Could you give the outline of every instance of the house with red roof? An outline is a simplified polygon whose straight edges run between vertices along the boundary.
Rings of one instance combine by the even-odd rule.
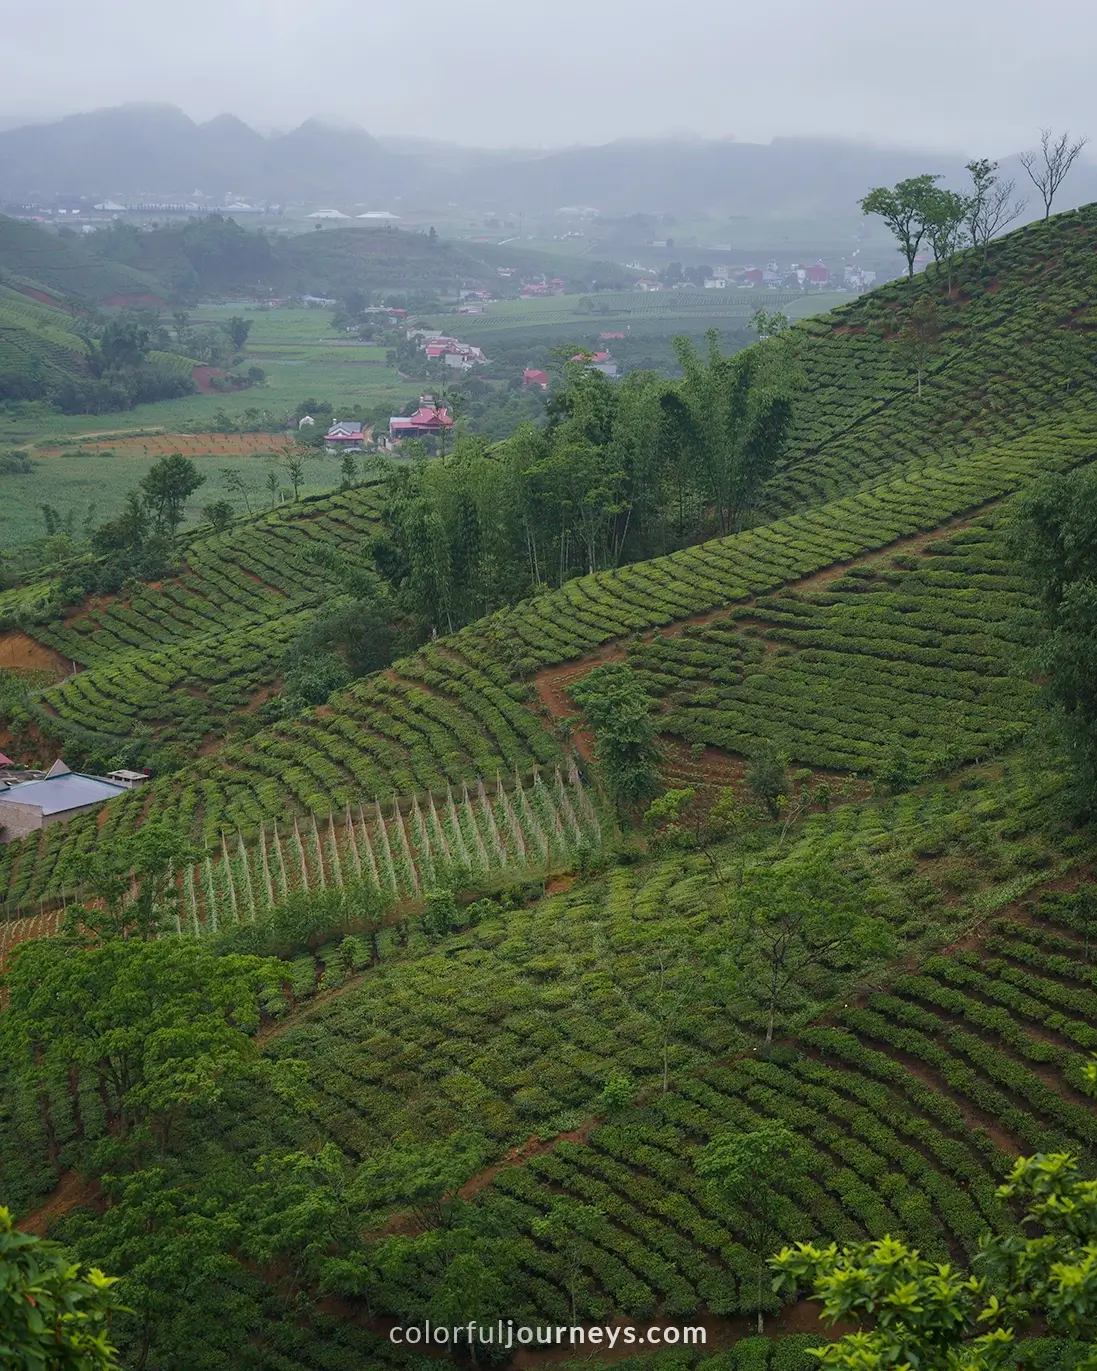
[[[547,390],[550,382],[550,376],[545,370],[532,368],[524,370],[523,375],[523,388],[527,388],[534,385],[540,386],[541,390]]]
[[[361,449],[366,436],[363,427],[361,422],[336,421],[325,435],[325,443],[330,447],[349,450]]]
[[[829,270],[825,264],[820,262],[812,266],[807,267],[805,273],[808,281],[815,285],[820,286],[827,284],[829,281]]]
[[[389,438],[395,441],[410,438],[420,438],[435,435],[453,428],[454,420],[445,406],[435,403],[432,395],[421,395],[419,409],[412,416],[391,416],[389,427]]]

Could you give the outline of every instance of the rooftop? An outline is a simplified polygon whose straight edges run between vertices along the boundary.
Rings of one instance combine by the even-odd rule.
[[[97,777],[67,771],[40,779],[16,784],[0,794],[0,804],[15,803],[39,808],[43,815],[56,814],[113,798],[125,792],[125,787]]]

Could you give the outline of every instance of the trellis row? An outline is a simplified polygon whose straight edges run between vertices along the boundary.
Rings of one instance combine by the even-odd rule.
[[[441,803],[433,793],[345,807],[340,815],[294,817],[288,830],[262,825],[257,840],[249,847],[240,832],[222,834],[218,856],[207,856],[181,874],[176,929],[181,934],[214,931],[225,922],[252,922],[296,891],[316,891],[363,882],[394,902],[414,900],[451,880],[475,881],[495,874],[543,875],[567,865],[577,849],[602,847],[601,823],[574,763],[566,779],[558,767],[546,780],[536,768],[529,779],[515,774],[512,790],[499,776],[490,784],[480,778],[471,789],[448,787]]]

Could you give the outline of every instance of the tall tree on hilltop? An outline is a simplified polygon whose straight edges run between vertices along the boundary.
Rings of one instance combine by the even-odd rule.
[[[984,158],[966,164],[972,183],[968,201],[967,229],[973,245],[982,250],[984,264],[987,259],[990,241],[1003,229],[1019,217],[1028,202],[1023,198],[1014,199],[1015,181],[1002,179],[998,174],[998,163]]]
[[[1067,174],[1089,140],[1086,134],[1071,143],[1069,134],[1066,130],[1056,138],[1049,128],[1041,128],[1040,149],[1022,153],[1019,160],[1042,199],[1045,208],[1044,221],[1049,218],[1055,196]]]
[[[936,182],[941,179],[939,175],[924,174],[898,182],[894,188],[879,187],[872,190],[860,201],[862,214],[880,216],[895,236],[907,264],[908,277],[913,279],[915,259],[933,221]]]
[[[938,269],[943,263],[947,272],[947,288],[951,294],[953,257],[966,245],[968,236],[967,225],[970,209],[968,197],[936,186],[928,198],[928,215],[927,236],[930,242]]]

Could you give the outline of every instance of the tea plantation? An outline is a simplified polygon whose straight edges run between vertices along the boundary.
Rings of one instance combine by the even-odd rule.
[[[311,549],[355,552],[379,525],[381,495],[369,484],[189,538],[180,574],[27,629],[84,669],[31,697],[43,733],[106,744],[141,729],[191,759],[109,805],[0,850],[8,976],[0,1039],[0,1201],[126,1278],[137,1311],[120,1322],[128,1365],[334,1370],[471,1365],[465,1352],[428,1357],[386,1336],[395,1326],[482,1318],[564,1325],[633,1321],[703,1325],[710,1345],[630,1358],[637,1371],[807,1371],[823,1331],[812,1313],[762,1283],[751,1198],[710,1183],[698,1156],[711,1141],[782,1127],[797,1149],[765,1179],[776,1200],[769,1243],[899,1237],[934,1262],[970,1263],[984,1233],[1020,1234],[1020,1209],[998,1187],[1017,1156],[1065,1149],[1097,1168],[1097,1107],[1090,1078],[1097,1041],[1097,832],[1070,808],[1070,759],[1055,730],[1033,654],[1043,611],[1012,534],[1019,495],[1097,459],[1097,358],[1090,335],[1097,208],[1030,225],[941,276],[886,288],[779,335],[799,378],[786,453],[743,529],[666,556],[574,579],[432,641],[298,716],[240,731],[225,727],[275,689],[285,646],[339,588]],[[662,828],[613,797],[607,757],[616,740],[569,700],[568,687],[600,665],[624,666],[650,699],[653,733],[715,807]],[[168,872],[160,926],[96,941],[94,908],[62,925],[100,851],[121,850],[152,821],[193,844]],[[177,957],[210,980],[180,1001],[215,1043],[197,1071],[183,1061],[184,1021],[143,1042]],[[943,323],[921,385],[896,360],[894,319],[911,292],[933,292]],[[114,957],[123,1030],[108,1022],[81,958]],[[1017,1366],[1073,1367],[1080,1347],[1042,1335],[1022,1343]],[[811,915],[826,923],[815,943],[765,939]],[[766,757],[781,771],[777,799],[757,777]],[[240,1040],[220,1052],[226,1015]]]

